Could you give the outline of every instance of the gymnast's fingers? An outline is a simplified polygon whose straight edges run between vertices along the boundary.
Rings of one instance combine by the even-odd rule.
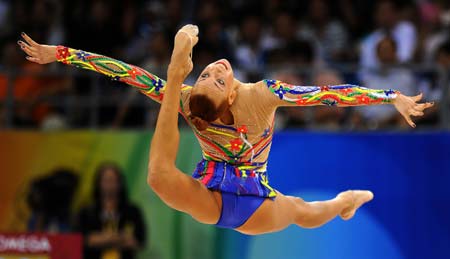
[[[40,60],[39,59],[35,57],[27,56],[26,59],[32,62],[36,63],[41,64]]]
[[[21,34],[23,38],[26,42],[32,46],[37,46],[40,45],[33,40],[28,35],[23,32]]]
[[[431,107],[434,106],[434,102],[429,102],[422,104],[423,105],[423,109],[426,109]]]
[[[411,115],[418,117],[418,116],[422,116],[425,114],[421,111],[419,111],[412,109],[410,112]]]
[[[36,54],[36,51],[33,51],[33,49],[31,47],[24,43],[22,44],[19,43],[20,46],[22,50],[28,54],[30,56],[36,56],[37,52]]]
[[[432,107],[434,104],[434,102],[426,102],[428,103],[423,103],[417,104],[414,106],[414,110],[419,111],[423,111],[428,108]]]
[[[422,93],[418,94],[420,95],[414,96],[411,98],[416,102],[420,101],[422,99],[423,95]]]
[[[36,56],[35,53],[33,53],[30,49],[23,46],[21,46],[22,49],[27,55],[32,56]]]
[[[406,114],[402,114],[405,119],[410,126],[414,128],[416,127],[415,123],[413,122],[410,116],[411,115]]]
[[[20,45],[22,47],[30,47],[27,43],[21,40],[17,41],[18,45]]]

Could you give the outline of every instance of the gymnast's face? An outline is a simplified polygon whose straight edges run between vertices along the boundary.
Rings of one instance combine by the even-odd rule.
[[[222,59],[208,65],[201,73],[195,84],[195,86],[190,94],[194,95],[198,94],[207,96],[211,100],[218,106],[225,101],[230,105],[233,103],[236,93],[234,87],[234,78],[233,71],[231,65],[227,59]]]

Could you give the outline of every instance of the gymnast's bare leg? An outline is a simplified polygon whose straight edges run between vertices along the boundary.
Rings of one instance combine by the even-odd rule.
[[[175,42],[171,60],[168,70],[168,78],[166,88],[165,96],[162,102],[156,127],[150,149],[148,179],[148,183],[155,193],[169,206],[177,210],[187,213],[200,222],[207,224],[213,224],[217,222],[220,216],[221,211],[220,202],[220,197],[207,189],[203,184],[180,171],[175,165],[179,142],[178,115],[181,84],[192,69],[192,62],[189,56],[192,48],[198,40],[196,31],[196,27],[187,25],[180,30],[175,37]]]
[[[221,198],[220,193],[211,191],[199,182],[184,174],[174,166],[179,142],[178,117],[180,86],[185,78],[192,68],[192,63],[189,57],[193,45],[198,41],[192,27],[183,27],[184,33],[178,33],[175,39],[175,46],[168,72],[168,77],[166,93],[161,108],[151,146],[148,183],[161,199],[172,208],[188,213],[198,221],[208,224],[214,224],[218,221],[221,211]],[[345,219],[349,219],[362,204],[372,199],[373,195],[366,191],[343,192],[332,200],[321,202],[305,202],[300,198],[285,196],[279,193],[274,201],[267,199],[245,224],[236,230],[248,234],[258,234],[278,231],[292,224],[296,224],[303,227],[311,228],[321,226],[339,214]]]
[[[198,39],[193,26],[185,26],[175,38],[175,46],[168,71],[168,79],[165,89],[156,90],[156,83],[152,82],[145,84],[136,80],[136,73],[141,73],[147,80],[158,78],[143,69],[128,64],[129,70],[124,68],[118,73],[114,64],[123,64],[116,60],[96,54],[79,51],[61,46],[42,45],[35,42],[24,33],[23,37],[26,42],[21,41],[17,42],[28,55],[27,60],[40,64],[45,64],[58,61],[68,64],[83,64],[83,68],[104,74],[138,88],[151,98],[160,101],[164,93],[164,97],[151,147],[148,180],[149,185],[161,199],[173,208],[187,213],[200,222],[207,224],[216,224],[221,214],[222,204],[221,193],[209,190],[204,184],[182,173],[175,165],[175,160],[178,149],[179,138],[178,123],[178,113],[180,106],[180,92],[181,84],[192,69],[192,62],[189,55]],[[433,103],[419,103],[421,95],[411,97],[403,95],[399,91],[367,89],[352,85],[321,87],[313,87],[319,96],[305,99],[305,93],[295,93],[294,88],[308,91],[309,87],[289,85],[275,80],[264,80],[257,83],[247,85],[261,90],[254,92],[265,105],[258,107],[266,109],[267,114],[272,114],[277,107],[286,106],[308,106],[322,104],[344,106],[391,104],[402,114],[411,126],[416,127],[410,116],[422,116],[425,109],[431,107]],[[320,202],[306,202],[299,198],[278,194],[274,200],[266,199],[240,227],[231,227],[238,231],[249,234],[258,234],[278,231],[292,224],[307,228],[319,227],[338,215],[346,220],[351,218],[359,207],[373,198],[372,192],[364,191],[343,192],[332,200]],[[210,101],[217,99],[228,102],[228,111],[222,112],[223,118],[228,122],[231,114],[229,109],[237,94],[235,89],[243,84],[234,78],[230,63],[225,71],[218,67],[227,66],[215,63],[205,67],[207,77],[202,78],[203,94],[212,96]],[[94,60],[84,60],[86,55],[100,57],[110,65],[93,67],[90,62],[99,62]],[[226,86],[222,94],[215,85],[216,81]],[[215,120],[206,121],[197,116],[197,120],[209,123]],[[349,97],[356,92],[360,93],[357,97]],[[332,96],[332,98],[320,99],[324,96]],[[151,94],[158,90],[158,94]]]
[[[359,207],[373,198],[373,194],[369,191],[347,191],[339,194],[333,199],[324,201],[306,202],[298,197],[288,196],[278,193],[275,200],[267,199],[245,224],[236,230],[243,233],[252,235],[279,231],[293,224],[297,225],[304,228],[316,228],[321,226],[340,215],[342,219],[347,220],[351,219]]]
[[[178,113],[180,106],[180,86],[193,67],[189,55],[197,41],[196,27],[186,25],[175,38],[175,45],[168,71],[168,80],[154,136],[151,143],[148,183],[158,196],[169,206],[177,210],[187,213],[200,222],[207,224],[216,224],[221,214],[222,204],[222,198],[220,193],[207,189],[205,185],[180,171],[175,165],[175,161],[179,142],[178,119]],[[350,191],[339,194],[335,199],[321,202],[306,202],[299,198],[284,195],[279,192],[274,200],[266,199],[263,203],[244,224],[235,230],[248,234],[260,234],[278,231],[292,224],[307,228],[314,228],[322,225],[339,215],[344,219],[350,219],[358,208],[366,202],[372,199],[373,195],[367,191]],[[25,34],[23,35],[25,42],[19,41],[19,45],[28,55],[27,60],[40,64],[45,64],[57,61],[57,47],[38,44]],[[403,96],[406,102],[396,102],[402,104],[408,102],[412,105],[402,105],[400,111],[407,110],[415,103]],[[427,104],[417,104],[416,110],[423,110]],[[407,115],[419,112],[410,109]]]

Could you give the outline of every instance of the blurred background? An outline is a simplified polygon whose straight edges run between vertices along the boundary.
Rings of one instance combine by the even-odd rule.
[[[164,259],[221,258],[450,258],[450,187],[450,57],[450,2],[445,0],[228,0],[154,0],[119,1],[113,0],[0,0],[0,233],[49,233],[53,235],[79,233],[83,238],[84,258],[160,258]],[[338,219],[317,230],[308,230],[292,227],[279,233],[253,237],[197,223],[188,216],[174,211],[165,206],[146,185],[148,148],[160,106],[129,87],[97,74],[58,64],[42,66],[27,62],[16,42],[23,30],[40,43],[66,46],[106,55],[141,67],[165,79],[175,33],[185,23],[198,24],[200,41],[193,51],[194,70],[186,82],[192,84],[204,66],[220,58],[227,58],[233,65],[236,77],[242,81],[255,82],[264,78],[275,79],[298,85],[327,85],[347,83],[378,89],[396,89],[407,95],[424,94],[424,100],[436,102],[435,107],[416,120],[417,128],[412,130],[391,106],[344,108],[314,107],[283,108],[277,112],[276,129],[269,165],[272,185],[282,192],[309,200],[330,199],[339,191],[353,188],[374,190],[375,200],[366,206],[348,223]],[[178,166],[187,173],[192,172],[201,155],[196,139],[182,121]],[[0,248],[5,247],[5,238],[0,238]]]

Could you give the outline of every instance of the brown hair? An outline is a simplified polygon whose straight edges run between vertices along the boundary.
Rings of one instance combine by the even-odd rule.
[[[217,119],[226,109],[228,105],[226,101],[222,102],[219,106],[216,106],[210,98],[205,95],[199,94],[191,95],[189,105],[190,109],[190,113],[189,117],[196,128],[200,131],[202,131],[206,129],[210,123]]]

